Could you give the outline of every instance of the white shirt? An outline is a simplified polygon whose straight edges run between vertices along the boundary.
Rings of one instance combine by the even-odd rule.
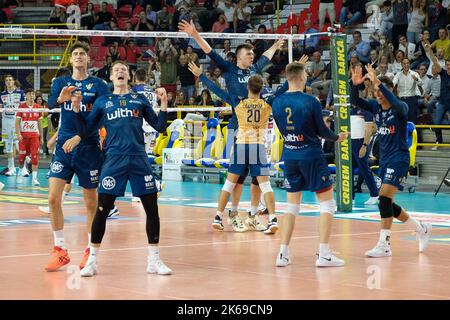
[[[388,73],[387,71],[384,75],[380,73],[377,77],[378,79],[383,76],[385,76],[389,78],[391,80],[393,80],[394,76],[394,74],[388,71]]]
[[[351,132],[351,139],[360,139],[364,138],[365,134],[365,121],[364,116],[360,115],[352,115],[350,116],[351,126],[350,124]]]
[[[399,46],[399,50],[403,51],[406,55],[409,60],[411,61],[415,59],[415,58],[414,54],[416,45],[408,42],[408,48],[405,48],[401,43]]]
[[[393,80],[393,84],[398,86],[398,96],[401,98],[406,97],[421,96],[420,90],[419,90],[418,86],[423,84],[418,73],[409,69],[407,75],[402,71],[395,75]],[[418,80],[413,79],[412,75],[414,75]]]
[[[227,20],[227,22],[231,22],[233,21],[234,13],[235,9],[234,4],[232,6],[228,7],[223,3],[225,2],[220,2],[217,7],[219,9],[223,10]]]
[[[390,64],[389,63],[388,70],[395,75],[401,71],[402,70],[402,66],[401,63],[395,61],[394,63]]]
[[[425,93],[428,89],[430,83],[430,79],[426,74],[425,76],[421,78],[422,82],[422,84],[423,92]]]

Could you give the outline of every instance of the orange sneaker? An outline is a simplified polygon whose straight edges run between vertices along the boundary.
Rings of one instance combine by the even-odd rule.
[[[79,266],[80,270],[84,268],[88,260],[90,253],[90,248],[88,248],[90,247],[86,248],[82,259]]]
[[[51,259],[45,268],[46,271],[55,271],[70,262],[70,258],[68,254],[68,251],[61,248],[57,246],[54,246],[53,251],[52,249]]]

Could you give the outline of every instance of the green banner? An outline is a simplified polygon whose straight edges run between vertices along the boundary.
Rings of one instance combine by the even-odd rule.
[[[349,93],[349,81],[347,59],[347,49],[346,38],[348,37],[344,34],[331,35],[331,51],[330,51],[332,67],[332,81],[334,97],[335,119],[335,133],[346,132],[350,132],[350,109],[351,107]],[[337,210],[340,212],[352,212],[352,178],[353,180],[352,167],[351,138],[350,137],[345,141],[336,145],[336,194]]]

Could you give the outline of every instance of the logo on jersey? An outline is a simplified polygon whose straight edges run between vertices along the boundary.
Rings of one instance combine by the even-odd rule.
[[[288,180],[286,179],[284,179],[284,188],[289,189],[291,188],[291,186]]]
[[[114,106],[114,103],[111,101],[107,101],[105,105],[105,108],[110,108]]]
[[[92,108],[92,103],[85,104],[81,103],[80,106],[80,111],[83,112],[90,112]],[[65,102],[64,103],[64,110],[71,111],[73,110],[71,103]]]
[[[284,136],[285,143],[286,142],[303,142],[304,140],[304,136],[302,134],[296,135],[292,134],[288,134]]]
[[[151,175],[148,175],[144,176],[145,183],[146,182],[148,182],[152,180],[153,178],[153,176]]]
[[[86,85],[86,89],[89,90],[91,90],[92,86],[93,88],[93,83],[90,83]]]
[[[146,189],[149,189],[154,187],[155,185],[153,181],[153,176],[151,175],[146,175],[145,177],[144,175],[145,185]]]
[[[130,109],[127,108],[123,109],[117,109],[112,112],[108,113],[107,114],[107,119],[110,120],[114,120],[120,118],[124,118],[133,117],[137,118],[140,114],[140,110],[134,109]]]
[[[98,170],[91,170],[90,173],[91,176],[93,177],[98,175]]]
[[[133,99],[137,99],[139,97],[135,94],[131,94],[131,98]]]
[[[242,77],[238,77],[238,82],[241,83],[246,83],[244,84],[248,83],[248,81],[250,77],[249,75]]]
[[[55,173],[59,173],[63,171],[64,165],[57,161],[56,161],[51,164],[51,172]]]
[[[115,188],[116,182],[114,178],[110,176],[106,176],[108,177],[103,178],[102,183],[102,187],[106,190],[111,190]]]
[[[388,127],[379,127],[377,131],[379,135],[386,135],[391,134],[391,135],[395,134],[395,125],[392,125]]]

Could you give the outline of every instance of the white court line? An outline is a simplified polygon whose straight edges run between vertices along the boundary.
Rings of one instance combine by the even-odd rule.
[[[268,237],[264,239],[245,240],[231,241],[215,242],[201,243],[191,244],[169,245],[159,245],[160,248],[169,248],[192,247],[200,246],[221,245],[226,245],[242,243],[251,243],[271,241],[279,241],[279,238]],[[108,252],[148,249],[148,245],[144,247],[131,247],[127,248],[107,249],[102,249],[101,253]],[[353,236],[374,235],[378,235],[379,231],[375,232],[361,233],[351,234],[353,233],[331,235],[331,237],[344,237]],[[0,259],[14,258],[23,257],[44,256],[48,256],[48,253],[40,253],[36,254],[15,255],[5,256],[0,256]],[[292,237],[291,240],[312,239],[319,238],[319,235],[313,235],[315,236]],[[391,231],[391,233],[404,233],[408,232],[410,233],[414,230],[402,230],[400,231]],[[71,251],[71,253],[83,253],[84,251],[83,249],[78,251]],[[171,239],[171,237],[166,237],[167,239]]]

